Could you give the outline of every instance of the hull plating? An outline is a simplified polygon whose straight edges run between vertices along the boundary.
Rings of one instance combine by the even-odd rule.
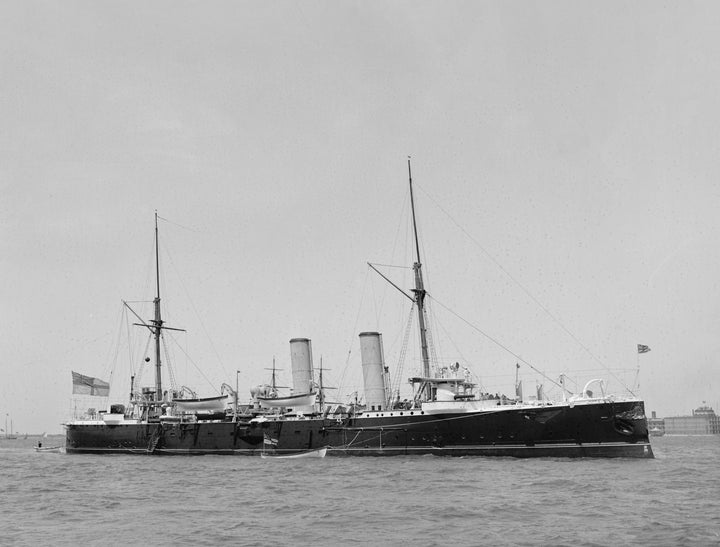
[[[261,429],[253,425],[230,422],[198,422],[169,424],[149,423],[136,423],[112,425],[104,424],[66,424],[66,453],[118,453],[199,455],[204,454],[259,454],[262,448],[263,436]]]
[[[338,419],[318,418],[283,418],[256,423],[208,422],[163,424],[67,424],[66,445],[68,453],[211,454],[256,455],[262,453],[264,438],[270,442],[264,447],[269,453],[280,454],[328,447],[328,455],[350,456],[439,455],[466,456],[554,457],[616,457],[653,458],[642,402],[601,403],[522,408],[503,408],[497,411],[470,413],[427,414],[420,411],[404,411]]]

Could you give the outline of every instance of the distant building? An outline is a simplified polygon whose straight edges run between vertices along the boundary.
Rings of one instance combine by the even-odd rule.
[[[670,435],[705,435],[720,434],[720,416],[716,415],[713,409],[710,406],[704,405],[694,410],[692,416],[682,416],[668,417],[664,418],[664,433]]]

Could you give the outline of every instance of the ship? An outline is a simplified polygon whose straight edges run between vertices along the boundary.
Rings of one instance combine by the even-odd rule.
[[[647,421],[649,430],[649,435],[653,437],[662,437],[665,433],[665,423],[663,418],[657,418],[656,411],[652,411],[650,416]]]
[[[414,286],[408,293],[374,269],[411,301],[411,308],[417,322],[423,370],[408,379],[413,397],[402,400],[390,389],[389,370],[385,363],[382,333],[373,330],[359,333],[364,396],[355,398],[355,404],[328,404],[322,380],[317,386],[313,381],[312,345],[309,337],[290,340],[294,393],[283,398],[261,386],[252,390],[253,400],[250,405],[239,406],[237,391],[225,411],[208,414],[179,408],[176,399],[163,395],[160,362],[160,339],[165,326],[160,315],[159,281],[155,305],[155,319],[140,324],[152,332],[156,341],[156,385],[131,401],[131,410],[116,404],[99,419],[71,421],[65,424],[67,453],[214,454],[285,456],[315,452],[333,456],[404,456],[408,455],[530,457],[653,458],[643,400],[635,395],[624,396],[607,394],[602,379],[590,379],[579,393],[571,394],[563,387],[562,399],[554,402],[543,395],[531,400],[481,392],[466,368],[461,372],[459,362],[444,366],[431,364],[425,289],[419,245],[411,167],[408,159],[408,175],[414,247]],[[157,218],[155,236],[157,256]]]
[[[17,440],[17,435],[13,433],[14,429],[12,418],[10,418],[10,427],[8,428],[7,422],[8,418],[8,414],[6,414],[5,425],[4,433],[4,437],[3,438],[7,440]]]
[[[162,318],[160,284],[158,217],[155,213],[155,261],[156,293],[153,300],[154,314],[152,319],[143,320],[126,302],[122,303],[138,318],[137,326],[148,330],[154,341],[155,381],[153,386],[137,387],[132,375],[129,403],[112,403],[107,411],[94,412],[92,408],[86,415],[64,422],[67,454],[109,454],[118,453],[184,455],[227,454],[261,454],[264,439],[262,427],[251,421],[258,414],[248,414],[245,406],[239,404],[237,390],[223,383],[220,396],[201,398],[192,390],[184,386],[180,389],[165,389],[163,383],[163,361],[161,353],[164,332],[170,330],[184,330],[167,326]],[[73,372],[73,381],[86,389],[79,392],[95,395],[99,389],[109,393],[108,383]]]
[[[266,453],[289,454],[325,448],[328,456],[449,455],[454,456],[544,457],[653,458],[643,400],[633,395],[621,396],[606,394],[603,380],[595,378],[587,382],[579,394],[568,394],[564,388],[562,401],[553,402],[542,395],[534,400],[511,399],[502,395],[479,393],[466,370],[461,373],[458,362],[445,366],[431,366],[425,301],[427,294],[423,279],[410,160],[408,160],[408,174],[415,261],[413,267],[415,284],[408,294],[370,264],[372,268],[409,299],[416,313],[422,359],[422,373],[408,379],[413,391],[413,398],[401,401],[389,388],[389,370],[385,363],[382,334],[374,331],[360,333],[359,338],[365,397],[363,407],[354,406],[348,409],[327,407],[311,415],[302,410],[258,416],[251,421],[261,423],[266,431]],[[311,361],[292,365],[301,369],[313,368]],[[311,356],[309,349],[299,355]]]

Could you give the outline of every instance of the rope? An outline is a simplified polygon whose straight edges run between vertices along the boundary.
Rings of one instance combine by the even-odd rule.
[[[520,356],[508,348],[500,342],[474,325],[464,318],[440,302],[436,298],[432,300],[442,307],[447,311],[462,321],[467,325],[507,352],[539,374],[545,379],[562,388],[562,385],[551,378]]]
[[[203,371],[199,366],[189,355],[175,339],[171,334],[170,338],[190,362],[210,386],[213,385],[209,378],[205,375]],[[217,388],[215,388],[215,391],[218,392]]]
[[[609,367],[598,358],[553,314],[523,285],[495,259],[493,255],[488,251],[469,233],[428,193],[421,187],[416,185],[450,220],[468,239],[472,242],[514,283],[549,317],[568,335],[595,361],[599,364],[621,384],[625,386],[628,391],[631,395],[635,396],[632,390],[619,378],[611,371]],[[488,338],[513,355],[538,372],[535,368],[502,345],[496,342],[488,336]],[[554,380],[549,380],[558,385]],[[458,316],[461,320],[465,320]],[[543,377],[547,377],[543,373]]]
[[[198,320],[214,354],[220,364],[223,373],[225,377],[229,377],[226,367],[200,314],[197,309],[188,289],[180,273],[180,271],[176,266],[169,251],[168,245],[164,245],[163,249],[185,293],[185,295],[195,315]],[[176,224],[176,226],[183,228],[185,227]],[[162,219],[169,223],[166,219]],[[184,228],[192,231],[189,228]]]
[[[395,376],[391,385],[391,391],[390,398],[393,394],[396,390],[399,393],[402,374],[406,357],[409,338],[413,323],[413,313],[415,309],[414,303],[411,307],[405,331],[397,366],[395,372]]]

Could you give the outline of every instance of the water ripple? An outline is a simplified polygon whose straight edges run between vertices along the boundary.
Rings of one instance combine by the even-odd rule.
[[[426,546],[456,544],[592,546],[617,545],[720,545],[720,502],[716,485],[720,483],[720,444],[715,437],[667,437],[654,441],[654,451],[662,456],[652,461],[540,459],[531,460],[423,457],[370,458],[326,458],[322,460],[263,460],[259,458],[217,457],[78,456],[30,453],[30,448],[0,447],[3,545],[99,545],[132,544],[171,545],[372,545],[409,544]]]

